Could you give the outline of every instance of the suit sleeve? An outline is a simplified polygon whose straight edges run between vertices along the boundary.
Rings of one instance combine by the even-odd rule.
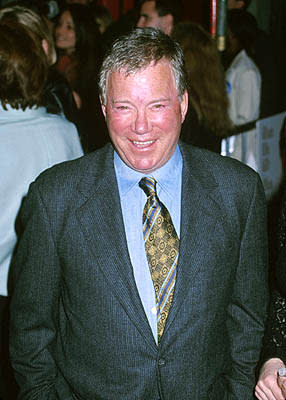
[[[228,329],[230,341],[231,357],[232,364],[229,369],[229,374],[227,378],[229,389],[233,399],[252,399],[255,382],[255,369],[258,362],[261,348],[264,331],[264,327],[267,314],[268,296],[268,250],[267,235],[266,202],[263,187],[259,177],[257,175],[257,181],[250,204],[247,218],[241,238],[239,259],[237,267],[236,277],[233,288],[232,300],[229,306],[228,313]]]
[[[50,350],[55,342],[56,334],[57,306],[60,294],[60,265],[52,232],[45,206],[35,186],[24,202],[20,216],[20,225],[24,227],[22,236],[11,268],[12,276],[12,286],[10,340],[10,350],[12,366],[14,370],[16,379],[20,388],[19,399],[34,399],[38,398],[42,400],[59,398],[56,392],[55,384],[58,371]],[[62,399],[68,399],[72,396],[68,393],[59,397]]]
[[[248,208],[241,232],[240,251],[232,293],[227,312],[227,327],[228,337],[225,344],[229,346],[229,355],[230,359],[226,362],[224,375],[219,378],[212,394],[212,399],[220,398],[226,400],[249,400],[254,398],[255,376],[255,370],[258,362],[261,349],[268,304],[268,251],[266,221],[266,202],[263,187],[259,176]],[[242,201],[243,206],[247,208],[247,201]]]

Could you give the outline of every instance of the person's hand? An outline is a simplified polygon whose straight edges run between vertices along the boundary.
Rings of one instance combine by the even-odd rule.
[[[278,369],[285,367],[284,363],[279,358],[273,358],[264,363],[260,373],[259,379],[255,388],[255,394],[258,400],[286,400],[286,377],[278,377]]]

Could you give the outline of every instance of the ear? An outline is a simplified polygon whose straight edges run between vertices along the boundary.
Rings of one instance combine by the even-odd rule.
[[[168,14],[159,18],[161,18],[161,28],[164,33],[170,36],[173,29],[174,22],[173,17],[171,14]]]
[[[105,118],[106,118],[106,106],[103,102],[103,100],[101,96],[100,97],[100,102],[102,111]]]
[[[47,56],[48,56],[49,48],[48,43],[44,38],[42,41],[42,47],[46,55]]]
[[[182,100],[180,104],[181,109],[181,113],[182,123],[184,122],[185,118],[188,108],[188,93],[189,92],[185,91],[182,97]]]

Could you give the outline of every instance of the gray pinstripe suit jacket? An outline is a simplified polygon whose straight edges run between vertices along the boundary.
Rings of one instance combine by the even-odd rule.
[[[256,173],[238,162],[180,143],[183,159],[182,205],[180,253],[174,298],[160,347],[156,346],[136,288],[126,242],[117,184],[113,166],[113,150],[111,145],[75,161],[63,163],[43,173],[31,187],[21,213],[21,219],[24,230],[12,268],[13,290],[11,309],[11,359],[20,388],[20,399],[157,400],[158,396],[163,400],[194,400],[252,399],[255,382],[254,371],[259,356],[266,312],[267,295],[267,251],[265,201],[262,185]]]

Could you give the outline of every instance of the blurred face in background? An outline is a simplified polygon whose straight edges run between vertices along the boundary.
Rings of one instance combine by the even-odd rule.
[[[243,0],[228,0],[228,9],[240,9],[244,7],[245,5]]]
[[[140,17],[137,23],[137,27],[143,28],[148,27],[152,27],[157,28],[164,32],[165,34],[170,35],[173,27],[173,18],[171,14],[168,14],[164,16],[159,16],[156,10],[156,1],[145,1],[141,7],[140,13]]]
[[[61,16],[60,15],[59,21],[55,29],[55,37],[56,47],[59,49],[65,50],[67,54],[71,54],[74,51],[76,43],[76,36],[74,24],[72,17],[69,11],[64,11]]]

